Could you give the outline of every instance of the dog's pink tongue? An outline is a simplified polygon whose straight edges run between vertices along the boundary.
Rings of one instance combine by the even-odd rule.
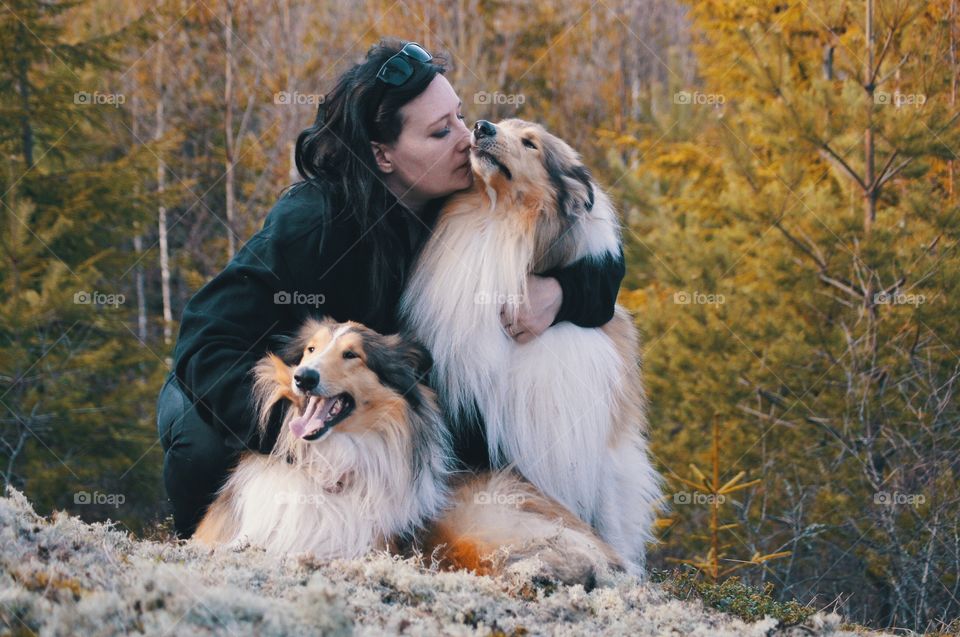
[[[290,426],[292,433],[300,439],[315,432],[324,426],[326,419],[336,400],[334,397],[326,398],[322,398],[315,396],[311,396],[304,414],[295,418],[290,421]]]
[[[311,421],[316,414],[320,403],[319,397],[311,396],[306,407],[304,414],[298,416],[291,420],[289,425],[292,432],[296,437],[301,438],[310,433]],[[312,430],[316,429],[314,426]]]

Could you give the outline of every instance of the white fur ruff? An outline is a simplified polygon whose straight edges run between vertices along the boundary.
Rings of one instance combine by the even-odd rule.
[[[322,559],[361,557],[372,548],[385,548],[390,539],[400,534],[413,532],[441,513],[450,496],[447,488],[449,451],[441,446],[426,451],[427,462],[415,480],[410,460],[412,454],[408,423],[380,423],[375,430],[356,434],[333,431],[320,441],[311,443],[299,440],[288,433],[286,425],[272,454],[247,456],[232,474],[223,490],[233,494],[228,500],[235,531],[225,542],[249,543],[277,554],[309,552]],[[442,429],[443,425],[437,418],[425,426]],[[428,411],[437,413],[432,405]]]
[[[512,214],[484,209],[468,212],[461,205],[454,214],[441,215],[431,239],[425,247],[401,301],[401,314],[406,325],[434,356],[433,381],[448,416],[471,413],[475,401],[485,422],[489,451],[495,468],[513,462],[523,475],[546,494],[555,498],[590,525],[616,550],[635,574],[642,575],[646,543],[653,540],[651,530],[660,493],[660,479],[648,459],[643,421],[634,423],[613,442],[615,423],[623,398],[621,389],[639,381],[634,352],[623,352],[602,329],[585,329],[568,322],[557,324],[527,344],[518,344],[505,333],[498,314],[504,302],[512,314],[525,296],[526,274],[533,269],[534,238]],[[614,211],[606,195],[598,187],[595,209],[571,228],[578,255],[601,255],[619,249],[619,235]],[[636,410],[644,421],[642,404]]]

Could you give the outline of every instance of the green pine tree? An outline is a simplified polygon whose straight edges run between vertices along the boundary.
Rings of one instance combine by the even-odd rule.
[[[5,482],[25,491],[41,509],[70,508],[93,520],[108,517],[134,526],[156,512],[159,499],[158,458],[154,420],[155,395],[165,370],[161,356],[135,336],[136,308],[133,276],[125,274],[136,259],[131,240],[138,225],[150,221],[152,205],[136,195],[136,185],[148,180],[153,167],[146,151],[131,144],[124,128],[126,95],[108,84],[120,68],[116,57],[122,48],[142,39],[144,25],[138,21],[117,32],[78,42],[68,30],[70,11],[79,6],[76,2],[32,2],[16,0],[0,16],[0,39],[6,64],[0,65],[0,136],[5,164],[0,175],[0,367],[0,452]]]
[[[958,143],[956,73],[948,52],[956,43],[956,14],[947,2],[786,3],[770,1],[692,3],[702,83],[673,92],[672,103],[700,114],[706,125],[681,139],[669,139],[650,150],[625,184],[648,213],[630,227],[631,249],[644,266],[623,299],[636,310],[645,333],[657,335],[646,353],[657,453],[669,471],[682,472],[690,458],[701,456],[710,413],[730,408],[729,449],[736,449],[733,462],[762,468],[763,488],[732,503],[745,531],[734,540],[751,553],[793,552],[751,576],[772,580],[784,595],[829,600],[845,593],[850,617],[923,630],[958,613],[949,543],[959,518],[955,452],[957,359],[958,209],[952,173]],[[668,534],[668,555],[683,558],[704,550],[693,537],[708,526],[701,512],[680,510],[681,523]],[[662,130],[675,123],[664,108]]]

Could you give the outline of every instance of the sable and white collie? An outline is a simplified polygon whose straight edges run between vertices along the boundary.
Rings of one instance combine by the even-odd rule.
[[[271,454],[245,453],[201,521],[193,539],[204,544],[252,544],[276,553],[311,553],[322,559],[354,558],[377,548],[393,552],[418,551],[431,555],[444,568],[466,568],[482,574],[498,574],[518,560],[536,555],[541,558],[539,574],[568,583],[591,583],[598,569],[623,570],[617,556],[589,527],[555,501],[541,494],[515,471],[454,475],[450,432],[439,411],[434,392],[422,382],[430,367],[430,354],[420,345],[396,335],[383,336],[357,323],[309,319],[280,355],[270,353],[253,369],[255,398],[261,430],[266,428],[271,411],[278,402],[290,401],[282,429]]]
[[[457,427],[479,413],[485,425],[490,457],[495,466],[513,465],[541,491],[557,500],[592,526],[617,552],[633,575],[644,575],[645,545],[653,540],[652,528],[661,496],[661,478],[649,462],[646,439],[645,394],[640,377],[638,335],[629,313],[619,305],[611,322],[592,330],[562,321],[527,343],[519,344],[506,333],[499,317],[503,305],[512,324],[526,293],[526,276],[583,259],[614,259],[621,251],[620,225],[611,202],[571,147],[536,124],[511,118],[496,125],[480,120],[473,131],[471,161],[475,177],[473,187],[452,196],[441,210],[433,232],[422,251],[401,300],[401,317],[407,329],[428,348],[434,360],[431,385],[437,389],[443,409]]]
[[[310,552],[321,558],[347,558],[361,556],[372,548],[389,549],[393,541],[439,515],[447,502],[450,467],[450,444],[434,399],[418,381],[426,365],[422,348],[395,335],[383,336],[358,324],[310,319],[279,355],[269,353],[254,367],[254,399],[262,431],[266,428],[272,408],[280,401],[290,401],[282,429],[270,454],[245,453],[199,524],[193,538],[204,543],[249,543],[277,553]]]

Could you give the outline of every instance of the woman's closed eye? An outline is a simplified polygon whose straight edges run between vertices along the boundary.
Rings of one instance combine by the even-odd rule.
[[[450,133],[450,127],[448,126],[444,128],[431,134],[432,137],[437,138],[442,138],[446,136]],[[462,114],[458,114],[456,119],[462,120],[466,119]]]

